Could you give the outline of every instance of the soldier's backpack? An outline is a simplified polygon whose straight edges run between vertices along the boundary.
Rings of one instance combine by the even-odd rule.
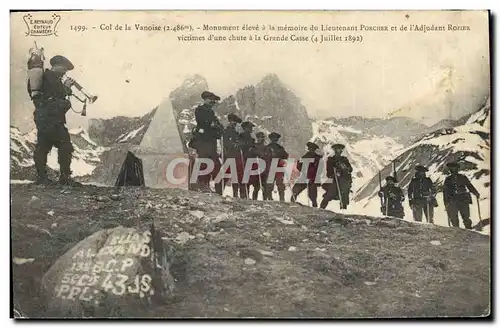
[[[29,57],[27,63],[28,74],[27,85],[27,90],[29,95],[31,99],[35,98],[41,94],[41,90],[43,78],[44,63],[45,57],[43,48],[38,48],[35,42],[35,47],[29,49]]]

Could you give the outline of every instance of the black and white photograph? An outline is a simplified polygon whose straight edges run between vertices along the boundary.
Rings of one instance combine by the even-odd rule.
[[[11,317],[15,319],[90,318],[278,319],[487,318],[492,315],[490,118],[491,114],[491,14],[488,10],[268,11],[79,10],[45,11],[10,11],[10,173]]]

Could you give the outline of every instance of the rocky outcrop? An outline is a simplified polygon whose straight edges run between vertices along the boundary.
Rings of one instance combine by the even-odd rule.
[[[128,143],[136,145],[140,144],[143,136],[156,112],[157,107],[141,117],[131,117],[119,116],[108,119],[89,119],[88,131],[90,138],[100,145],[105,146],[112,146],[118,143]]]
[[[57,260],[42,278],[42,293],[46,301],[46,313],[48,317],[129,317],[133,312],[137,316],[144,312],[154,303],[165,302],[174,288],[174,282],[169,271],[166,248],[152,224],[152,228],[141,231],[132,228],[118,227],[99,231],[81,241]]]
[[[217,108],[217,113],[222,116],[233,112],[245,120],[251,121],[258,126],[258,129],[270,132],[279,132],[282,136],[281,141],[286,149],[294,156],[299,156],[303,154],[305,145],[312,136],[312,125],[306,109],[302,104],[300,100],[279,78],[276,74],[269,74],[262,79],[256,86],[248,86],[237,91],[235,95],[230,96],[222,101]]]

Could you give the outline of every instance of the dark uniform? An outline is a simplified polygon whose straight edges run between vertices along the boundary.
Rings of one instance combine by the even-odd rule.
[[[437,202],[435,198],[436,190],[431,179],[425,176],[425,172],[429,170],[421,165],[415,167],[416,172],[415,176],[411,181],[408,187],[408,197],[410,206],[412,210],[414,220],[420,222],[422,221],[422,214],[424,214],[428,223],[433,223],[434,209],[437,205]]]
[[[34,161],[38,176],[38,183],[45,184],[50,182],[47,176],[46,167],[47,157],[53,147],[58,148],[58,160],[60,167],[60,176],[59,183],[69,185],[81,185],[71,179],[71,162],[74,149],[72,145],[69,133],[65,125],[66,121],[65,115],[71,107],[71,103],[67,98],[71,93],[70,85],[65,85],[61,80],[66,71],[72,70],[74,66],[68,59],[62,56],[55,56],[50,61],[52,69],[46,69],[43,74],[43,78],[40,93],[32,99],[35,106],[34,116],[34,120],[37,130],[37,142],[34,153]]]
[[[383,204],[381,210],[384,215],[402,218],[404,217],[404,209],[402,204],[405,198],[402,189],[394,184],[396,181],[395,177],[390,176],[385,178],[387,182],[385,186],[380,189],[379,193],[379,197],[383,198]]]
[[[278,167],[284,167],[285,165],[284,160],[288,159],[289,154],[286,151],[277,141],[282,137],[277,133],[273,132],[268,136],[271,142],[267,145],[265,149],[266,159],[266,167],[270,167],[273,159],[279,159],[278,163]],[[272,177],[268,175],[265,185],[265,189],[264,191],[266,200],[273,200],[272,193],[274,188],[274,184],[276,184],[278,190],[280,201],[284,202],[285,200],[284,191],[285,193],[284,174],[279,172]]]
[[[244,199],[248,198],[248,185],[247,181],[243,181],[245,167],[248,159],[252,157],[251,150],[255,144],[255,140],[252,136],[252,131],[254,124],[248,121],[241,124],[241,125],[244,130],[239,136],[238,140],[240,156],[241,160],[241,166],[239,166],[239,172],[238,176],[239,182],[240,198]]]
[[[472,204],[472,199],[469,193],[473,193],[479,199],[479,193],[466,176],[458,173],[459,167],[458,163],[450,163],[446,165],[450,168],[451,174],[445,180],[443,186],[443,198],[449,220],[454,227],[459,227],[458,212],[461,215],[465,228],[470,230],[472,227],[472,223],[470,219],[470,204]]]
[[[239,133],[236,128],[242,121],[239,117],[233,114],[228,114],[229,125],[224,129],[223,140],[223,159],[224,161],[229,158],[235,160],[240,157],[239,146]],[[239,185],[237,181],[232,181],[233,197],[238,197]]]
[[[210,173],[198,177],[198,187],[203,191],[210,191],[209,185],[211,178],[214,178],[217,174],[220,168],[220,160],[217,151],[217,139],[221,138],[223,130],[223,126],[218,119],[215,114],[213,107],[221,98],[210,92],[204,91],[201,96],[204,101],[205,102],[195,109],[195,117],[197,125],[193,132],[193,137],[189,145],[196,150],[199,158],[211,159],[214,163],[214,170]],[[218,193],[222,195],[221,184],[217,184],[216,187]],[[199,169],[204,169],[203,166]]]
[[[352,173],[353,169],[347,157],[340,155],[345,146],[340,144],[335,144],[331,146],[335,151],[334,156],[328,157],[326,165],[327,177],[333,180],[332,182],[326,185],[326,192],[323,197],[320,207],[324,209],[331,200],[340,200],[340,209],[346,209],[349,202],[349,196],[352,184]]]
[[[266,157],[265,151],[266,153],[265,134],[262,132],[258,132],[256,135],[257,141],[250,150],[250,156],[253,158],[262,159],[262,160]],[[248,183],[253,187],[252,198],[253,200],[257,200],[259,191],[262,189],[263,199],[265,199],[263,182],[264,183],[267,178],[266,169],[260,175],[251,177],[251,182]]]
[[[307,145],[308,151],[301,158],[311,158],[315,160],[311,163],[310,163],[306,172],[302,172],[303,164],[300,159],[297,164],[297,168],[300,172],[300,180],[304,176],[309,180],[308,183],[295,183],[292,189],[291,203],[295,201],[298,196],[303,190],[307,188],[308,196],[312,203],[312,207],[317,207],[317,189],[319,184],[315,182],[316,177],[321,159],[321,156],[316,153],[319,148],[319,146],[312,142],[308,142]]]

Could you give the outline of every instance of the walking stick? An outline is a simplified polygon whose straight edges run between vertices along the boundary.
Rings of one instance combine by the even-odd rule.
[[[261,173],[259,169],[259,175],[258,173],[260,187],[263,197],[263,201],[264,199],[264,187],[262,181]],[[257,155],[257,159],[260,159],[259,155],[258,157]],[[258,198],[258,193],[257,195],[257,200]],[[259,160],[258,163],[260,163]]]
[[[389,201],[389,197],[387,196],[385,201],[386,205],[386,210],[385,215],[388,216],[389,216],[388,213]],[[388,192],[387,193],[388,195]]]
[[[430,223],[430,213],[429,198],[426,198],[426,204],[427,212],[426,219],[427,223]]]
[[[480,205],[479,201],[479,197],[476,196],[478,211],[479,221],[480,223],[482,219],[481,216]]]
[[[334,172],[335,180],[339,196],[339,200],[340,204],[341,207],[345,207],[343,205],[342,196],[340,188],[337,177],[336,169],[334,166]]]
[[[220,138],[221,150],[221,154],[222,164],[221,168],[225,167],[224,166],[224,146],[223,137],[225,136],[222,136],[221,140]],[[222,188],[222,196],[224,196],[225,185],[224,178],[223,176],[221,180]],[[223,174],[224,176],[226,172],[223,172]]]

